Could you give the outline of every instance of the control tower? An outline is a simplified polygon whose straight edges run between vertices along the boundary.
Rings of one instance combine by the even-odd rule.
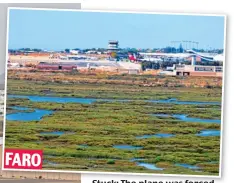
[[[111,40],[108,42],[108,46],[107,50],[109,55],[109,59],[112,60],[116,60],[117,62],[118,58],[117,53],[119,49],[119,42],[115,40]]]
[[[119,42],[114,40],[110,40],[108,43],[108,50],[109,52],[118,51],[119,49]]]

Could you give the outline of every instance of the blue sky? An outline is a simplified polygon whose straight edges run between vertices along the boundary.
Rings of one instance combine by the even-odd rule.
[[[207,49],[208,47],[215,48],[223,48],[224,40],[224,17],[212,16],[199,16],[177,15],[142,14],[111,13],[59,11],[33,10],[13,9],[15,10],[10,10],[9,25],[9,48],[13,49],[25,47],[46,49],[53,50],[58,50],[68,48],[95,48],[99,47],[106,48],[107,46],[108,40],[118,40],[121,48],[131,47],[138,48],[159,48],[172,45],[170,41],[176,41],[189,40],[199,42],[199,48]]]

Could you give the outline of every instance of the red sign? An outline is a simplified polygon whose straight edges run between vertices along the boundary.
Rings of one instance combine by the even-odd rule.
[[[4,168],[7,169],[42,169],[43,153],[43,151],[41,150],[15,149],[5,149],[4,154]]]

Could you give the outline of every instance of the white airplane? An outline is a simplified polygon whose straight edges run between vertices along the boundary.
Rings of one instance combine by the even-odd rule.
[[[80,60],[89,60],[87,59],[92,60],[98,60],[98,58],[96,57],[91,57],[83,55],[69,55],[67,56],[68,60],[71,59],[72,60],[73,59],[77,60],[75,59]]]
[[[93,60],[98,60],[98,58],[96,57],[88,57],[88,59]]]
[[[156,58],[146,57],[147,58],[139,59],[140,61],[144,61],[157,62],[155,63],[160,62],[164,61],[160,58]]]
[[[70,59],[87,59],[88,57],[84,55],[67,55],[67,58]]]
[[[219,54],[215,56],[212,58],[216,61],[220,61],[223,62],[224,60],[225,59],[223,54]]]

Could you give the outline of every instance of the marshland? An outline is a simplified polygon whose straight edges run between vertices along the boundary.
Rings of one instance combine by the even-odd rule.
[[[43,149],[44,153],[43,169],[86,171],[146,173],[175,174],[206,175],[219,175],[220,140],[221,118],[221,107],[222,89],[219,78],[200,78],[163,76],[115,75],[111,76],[101,75],[84,75],[77,73],[65,73],[61,77],[61,73],[43,73],[43,78],[33,77],[38,73],[11,72],[8,74],[7,91],[6,148],[20,148]],[[63,80],[54,79],[63,77]]]

